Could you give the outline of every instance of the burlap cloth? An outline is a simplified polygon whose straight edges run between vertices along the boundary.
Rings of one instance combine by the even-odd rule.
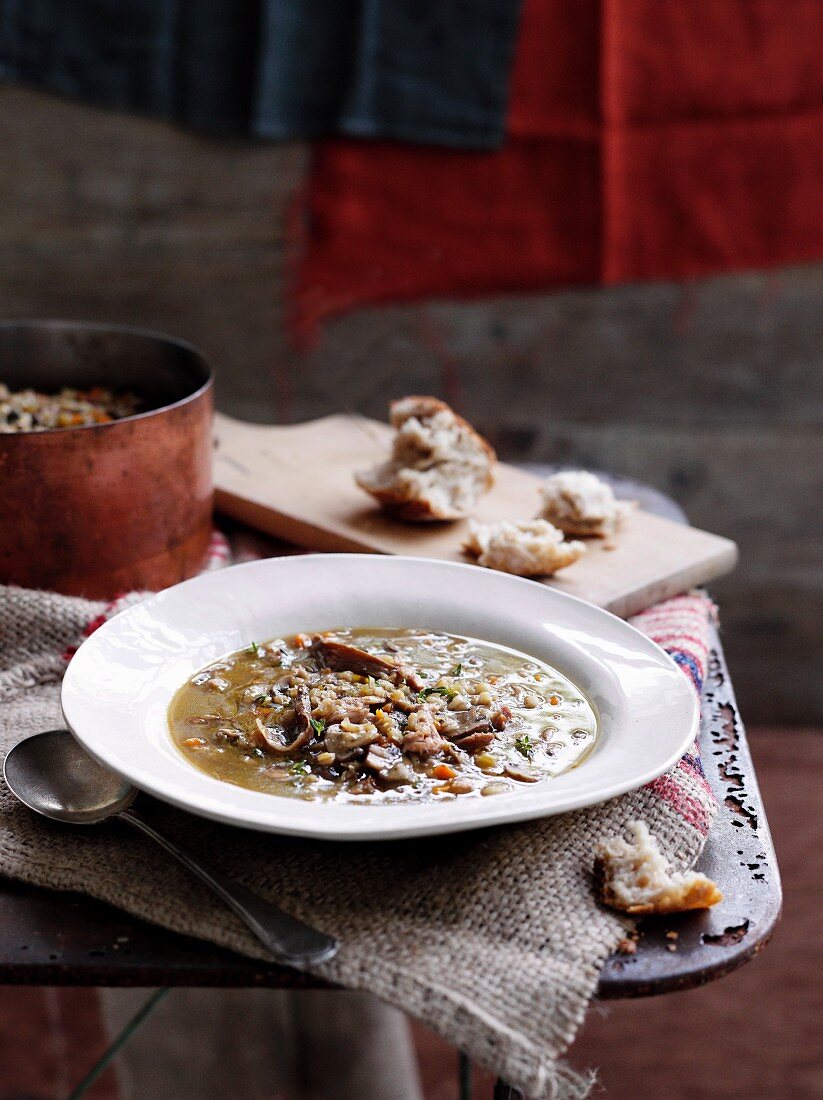
[[[701,851],[715,808],[695,751],[667,776],[641,790],[594,808],[523,825],[411,842],[333,845],[266,835],[214,824],[156,802],[149,805],[152,819],[224,872],[337,937],[343,945],[337,958],[316,968],[323,977],[348,988],[368,990],[428,1024],[444,1038],[533,1097],[583,1096],[587,1085],[559,1061],[582,1021],[603,963],[625,932],[619,918],[595,904],[590,878],[593,849],[599,837],[620,832],[631,819],[643,818],[679,868],[691,865]],[[190,934],[252,956],[265,957],[265,951],[229,910],[152,844],[115,823],[89,830],[55,826],[18,805],[4,785],[0,793],[0,873],[41,886],[81,891],[175,931]],[[31,733],[60,726],[59,683],[72,649],[98,623],[123,606],[0,587],[0,751]],[[709,601],[695,594],[659,605],[634,621],[671,651],[699,691],[705,663]]]

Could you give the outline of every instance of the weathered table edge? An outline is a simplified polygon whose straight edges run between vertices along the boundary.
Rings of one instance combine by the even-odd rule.
[[[719,638],[714,631],[704,692],[700,742],[704,771],[718,801],[718,814],[697,867],[718,883],[725,899],[711,911],[638,921],[639,938],[636,955],[612,955],[601,972],[597,994],[600,1000],[655,995],[695,987],[719,978],[750,960],[767,944],[781,915],[782,893],[778,866],[747,740]]]

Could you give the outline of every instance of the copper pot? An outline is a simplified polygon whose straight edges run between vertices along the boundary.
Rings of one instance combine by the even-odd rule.
[[[47,431],[0,434],[0,583],[48,589],[69,594],[107,598],[131,589],[159,589],[195,574],[205,558],[210,535],[213,490],[211,473],[212,371],[194,347],[159,334],[117,326],[66,322],[0,322],[0,379],[13,389],[33,388],[54,393],[64,386],[84,388],[99,385],[140,395],[148,410],[112,423]]]

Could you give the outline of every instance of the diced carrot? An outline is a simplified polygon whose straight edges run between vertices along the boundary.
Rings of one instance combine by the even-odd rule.
[[[437,764],[432,771],[432,776],[437,779],[442,780],[451,779],[455,777],[457,773],[453,768],[446,764]]]
[[[554,706],[558,706],[560,703],[560,698],[555,695],[551,695],[549,699],[550,705]]]

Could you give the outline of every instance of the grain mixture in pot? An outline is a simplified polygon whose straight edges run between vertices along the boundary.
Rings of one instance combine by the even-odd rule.
[[[0,433],[9,433],[79,427],[106,423],[132,415],[142,410],[142,402],[133,393],[120,393],[98,386],[85,390],[64,388],[54,395],[28,389],[14,392],[0,382]]]
[[[556,775],[579,763],[593,746],[598,722],[590,704],[572,683],[551,667],[505,647],[442,633],[407,629],[360,629],[291,637],[252,645],[208,666],[183,685],[172,702],[169,718],[174,740],[190,762],[216,778],[258,791],[305,798],[386,803],[494,795]]]

